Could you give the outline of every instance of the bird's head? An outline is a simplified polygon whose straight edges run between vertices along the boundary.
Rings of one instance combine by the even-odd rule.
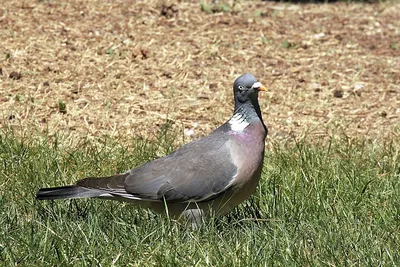
[[[235,103],[242,103],[246,102],[250,100],[254,105],[256,103],[252,101],[257,101],[258,93],[260,91],[266,91],[267,89],[259,82],[257,80],[254,75],[250,74],[251,73],[246,73],[237,78],[234,83],[233,88],[235,99]]]

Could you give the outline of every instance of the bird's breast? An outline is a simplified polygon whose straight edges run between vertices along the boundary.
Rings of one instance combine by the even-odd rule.
[[[236,187],[249,186],[254,190],[258,183],[260,177],[263,161],[266,135],[265,130],[261,122],[251,124],[243,131],[239,133],[230,134],[229,147],[233,162],[238,169],[235,181]]]

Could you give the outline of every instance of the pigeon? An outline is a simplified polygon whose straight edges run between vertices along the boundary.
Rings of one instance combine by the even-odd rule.
[[[158,213],[163,213],[174,219],[184,218],[193,225],[201,224],[205,217],[226,215],[230,211],[253,194],[260,180],[263,164],[267,128],[263,121],[258,99],[258,92],[267,90],[252,74],[246,73],[237,78],[233,83],[234,105],[233,116],[209,135],[193,141],[184,145],[168,155],[143,164],[126,172],[108,177],[90,177],[77,181],[75,185],[39,189],[35,199],[42,200],[90,198],[110,199],[128,202],[143,208],[148,208]]]

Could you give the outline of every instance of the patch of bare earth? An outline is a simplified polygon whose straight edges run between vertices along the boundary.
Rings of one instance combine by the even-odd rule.
[[[376,138],[399,133],[400,115],[400,4],[292,4],[250,1],[239,1],[229,12],[209,13],[201,11],[200,1],[181,2],[145,1],[26,1],[4,1],[0,8],[0,127],[13,127],[34,133],[37,129],[52,134],[61,133],[71,139],[80,136],[116,135],[121,136],[140,134],[148,136],[157,131],[167,118],[180,127],[193,130],[196,137],[206,134],[229,118],[232,112],[232,84],[235,78],[245,72],[252,72],[270,91],[260,96],[264,119],[270,130],[270,138],[286,138],[307,133],[324,136],[338,129],[350,136],[367,135]]]

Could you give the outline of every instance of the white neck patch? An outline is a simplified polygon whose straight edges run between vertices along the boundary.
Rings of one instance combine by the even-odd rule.
[[[244,130],[250,123],[238,113],[234,114],[228,122],[229,122],[231,130],[234,131],[239,132]]]

